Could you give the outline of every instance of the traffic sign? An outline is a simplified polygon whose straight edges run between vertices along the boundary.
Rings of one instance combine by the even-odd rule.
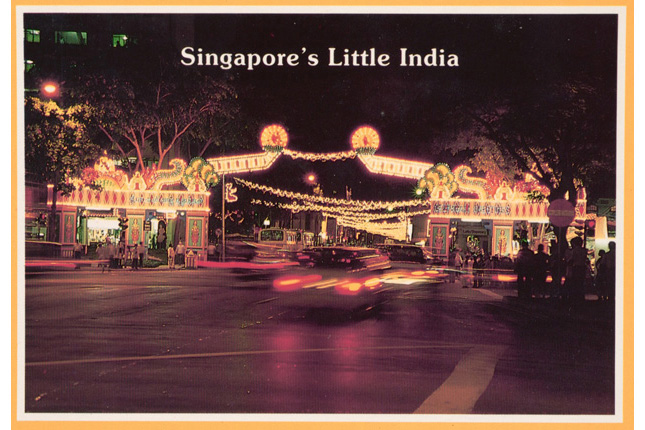
[[[571,224],[575,217],[575,208],[572,203],[565,199],[557,199],[550,203],[547,214],[551,223],[552,224],[558,227],[567,227]]]

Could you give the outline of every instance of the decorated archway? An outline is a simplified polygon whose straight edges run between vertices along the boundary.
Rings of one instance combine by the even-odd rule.
[[[72,244],[82,226],[77,219],[80,214],[127,218],[136,226],[146,226],[153,219],[165,222],[168,237],[182,241],[190,248],[203,252],[207,245],[210,188],[220,183],[222,177],[232,178],[236,184],[275,197],[275,199],[252,199],[251,204],[277,207],[295,213],[306,211],[318,212],[329,218],[335,219],[338,225],[385,236],[398,240],[420,240],[440,255],[447,253],[449,241],[455,237],[456,222],[487,222],[490,252],[504,254],[512,253],[513,223],[520,222],[548,224],[548,190],[529,175],[514,183],[498,178],[473,176],[470,166],[462,165],[452,168],[443,162],[436,164],[377,155],[381,142],[378,132],[371,126],[363,125],[354,130],[349,139],[350,149],[342,152],[322,153],[305,153],[288,148],[288,132],[282,125],[272,124],[263,129],[259,137],[261,152],[242,155],[207,158],[194,158],[188,162],[181,159],[170,160],[169,169],[148,168],[129,176],[105,156],[75,180],[76,188],[70,195],[58,197],[63,244]],[[280,156],[311,161],[334,161],[357,159],[373,174],[394,176],[416,181],[416,193],[419,199],[384,202],[329,198],[318,194],[304,194],[265,186],[234,176],[269,169]],[[586,195],[582,187],[579,192],[575,220],[584,223],[586,216]],[[95,183],[101,186],[101,191],[94,191],[84,184]],[[289,203],[275,201],[288,197]],[[136,240],[130,235],[125,239],[129,242]],[[145,233],[135,238],[148,238]]]

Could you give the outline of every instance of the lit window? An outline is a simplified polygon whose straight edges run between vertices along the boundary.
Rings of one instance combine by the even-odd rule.
[[[29,72],[35,65],[35,63],[31,60],[25,60],[24,65],[24,70],[25,72]]]
[[[81,45],[87,45],[87,32],[60,31],[55,31],[55,44]]]
[[[28,42],[39,43],[40,41],[40,30],[30,29],[25,29],[25,41]]]
[[[127,35],[123,34],[115,34],[113,35],[113,39],[112,46],[115,47],[126,47],[129,39]]]

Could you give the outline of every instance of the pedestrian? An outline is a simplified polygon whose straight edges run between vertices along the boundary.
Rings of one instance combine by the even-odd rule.
[[[551,281],[550,288],[551,297],[556,297],[563,298],[562,283],[563,269],[564,265],[562,255],[560,251],[556,240],[550,240],[550,249],[549,270],[551,274]]]
[[[565,289],[565,293],[573,303],[582,303],[585,299],[585,285],[587,266],[588,261],[586,249],[582,246],[584,241],[579,237],[573,237],[570,242],[570,247],[565,254],[566,270]]]
[[[598,257],[595,264],[596,273],[595,280],[595,286],[597,291],[598,299],[602,301],[608,299],[607,282],[607,262],[606,251],[601,249],[598,253]]]
[[[485,265],[484,258],[481,254],[477,254],[474,259],[473,264],[474,280],[473,284],[473,288],[480,288],[483,286],[484,278],[484,271]]]
[[[453,263],[454,270],[455,276],[455,282],[460,281],[461,277],[461,272],[463,264],[463,259],[459,251],[460,250],[456,248]],[[462,288],[468,288],[468,284],[463,284]]]
[[[113,243],[108,239],[106,249],[106,255],[109,260],[109,266],[108,271],[110,271],[110,269],[116,268],[116,249]]]
[[[99,242],[97,245],[96,251],[97,261],[97,266],[101,268],[103,273],[105,270],[105,265],[104,260],[106,259],[106,255],[105,254],[106,248],[101,245],[103,244]]]
[[[539,243],[537,251],[534,256],[534,287],[536,295],[538,295],[543,298],[547,296],[547,284],[546,282],[549,265],[549,255],[544,252],[544,245]]]
[[[132,258],[132,270],[139,270],[139,247],[137,243],[135,243],[130,250],[130,258]]]
[[[138,270],[138,261],[139,263],[138,254],[138,244],[136,243],[132,246],[131,251],[131,259],[132,263],[131,264],[132,270]]]
[[[178,266],[181,265],[185,267],[185,247],[182,241],[180,240],[175,250],[176,257],[176,263]]]
[[[76,260],[80,259],[82,254],[83,246],[76,240],[73,246],[73,255]]]
[[[608,298],[610,301],[615,299],[616,273],[616,255],[615,250],[616,246],[615,242],[611,241],[608,245],[609,250],[604,257],[607,259],[606,264],[606,274],[605,278],[607,286],[607,290]]]
[[[518,253],[514,265],[514,269],[517,275],[517,281],[518,297],[522,299],[530,299],[532,296],[534,265],[534,253],[529,248],[528,241],[522,241],[521,248]]]
[[[124,241],[120,241],[117,253],[118,266],[119,268],[123,268],[125,267],[127,262],[126,245]]]
[[[142,268],[143,268],[143,263],[146,250],[145,245],[144,247],[143,242],[140,242],[140,246],[138,248],[138,254],[136,257],[139,261],[139,267]]]
[[[172,245],[172,243],[170,243],[167,250],[168,260],[168,265],[169,269],[173,270],[175,267],[175,251]]]

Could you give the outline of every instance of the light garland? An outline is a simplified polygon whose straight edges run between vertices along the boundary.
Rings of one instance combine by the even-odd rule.
[[[400,159],[375,155],[363,154],[358,154],[359,159],[367,168],[371,173],[380,174],[416,180],[424,174],[429,169],[433,166],[433,164]]]
[[[427,200],[419,200],[419,199],[404,201],[386,202],[370,201],[352,200],[340,199],[300,193],[283,190],[255,183],[238,178],[233,178],[237,183],[250,189],[272,194],[279,197],[299,200],[318,203],[322,203],[339,206],[352,207],[362,211],[379,210],[394,208],[418,206],[426,206],[431,203]]]
[[[220,175],[234,173],[246,173],[268,169],[275,161],[279,157],[280,153],[278,152],[265,152],[261,153],[222,157],[208,158],[206,161],[213,165],[215,172]]]
[[[332,161],[332,162],[355,158],[357,154],[355,151],[349,151],[330,153],[305,153],[288,149],[284,149],[282,152],[293,159],[302,159],[313,162],[318,161]]]
[[[488,181],[485,179],[467,176],[473,171],[469,166],[461,165],[454,169],[455,176],[456,180],[459,185],[459,189],[465,192],[471,192],[476,194],[479,199],[488,199],[488,193],[486,189]]]
[[[169,165],[173,168],[166,170],[158,170],[152,175],[153,179],[153,183],[150,187],[150,189],[155,190],[161,190],[162,187],[166,185],[172,185],[180,183],[183,174],[187,164],[184,160],[180,159],[174,159],[169,162]]]

